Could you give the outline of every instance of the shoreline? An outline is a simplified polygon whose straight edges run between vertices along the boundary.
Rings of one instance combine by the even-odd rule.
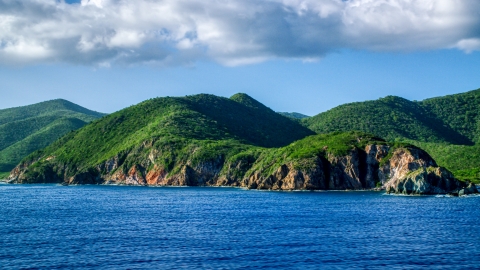
[[[295,193],[327,193],[331,192],[336,193],[357,193],[370,192],[381,193],[381,196],[406,197],[425,197],[448,198],[469,198],[480,197],[480,194],[455,195],[453,194],[404,194],[386,193],[384,189],[374,188],[376,189],[343,190],[282,190],[260,189],[249,189],[245,187],[229,186],[163,186],[141,185],[112,184],[80,184],[64,185],[60,183],[9,183],[4,180],[0,180],[0,185],[7,185],[30,186],[38,185],[53,186],[75,187],[88,186],[100,186],[104,187],[108,186],[115,187],[134,187],[157,188],[207,188],[230,188],[243,190],[247,191],[266,192]],[[476,186],[480,189],[480,184]]]
[[[325,190],[310,190],[300,189],[284,190],[262,189],[250,189],[246,187],[234,186],[211,186],[207,185],[199,186],[187,186],[165,185],[140,185],[118,184],[107,183],[103,184],[76,184],[54,183],[13,183],[8,181],[8,179],[0,179],[0,184],[13,185],[44,185],[67,186],[113,186],[136,187],[164,188],[233,188],[247,190],[258,191],[281,192],[324,192],[328,191],[339,192],[364,192],[373,191],[378,192],[386,190],[384,188],[364,189],[353,190],[355,189],[338,190],[331,189]]]
[[[20,185],[24,186],[33,185],[39,185],[70,186],[110,186],[133,187],[163,188],[232,188],[245,190],[249,191],[268,192],[302,192],[306,193],[311,192],[318,192],[316,193],[326,192],[383,192],[382,196],[383,195],[395,196],[410,197],[420,197],[425,196],[432,197],[430,196],[439,197],[476,197],[480,196],[480,194],[473,194],[459,195],[455,193],[435,194],[405,194],[387,193],[385,188],[361,189],[355,190],[351,189],[341,190],[335,190],[331,189],[327,190],[306,190],[302,189],[284,190],[260,189],[250,189],[246,187],[232,186],[210,186],[206,185],[202,186],[185,186],[163,185],[140,185],[118,184],[109,183],[97,184],[77,184],[55,183],[13,183],[7,179],[0,179],[0,185]],[[480,189],[480,185],[475,185],[477,189]]]

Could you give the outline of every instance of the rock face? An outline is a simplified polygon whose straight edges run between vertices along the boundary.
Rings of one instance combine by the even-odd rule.
[[[436,167],[422,167],[398,178],[390,180],[386,185],[386,189],[387,193],[411,195],[434,194],[445,194],[454,192],[465,186],[462,183],[455,179],[451,173],[444,168]]]
[[[128,153],[121,153],[92,169],[86,170],[68,178],[69,166],[63,165],[45,166],[41,173],[25,173],[31,164],[22,164],[13,170],[9,180],[18,183],[38,183],[95,184],[114,183],[130,185],[175,186],[234,186],[252,189],[285,190],[354,190],[371,189],[382,185],[388,193],[413,195],[454,193],[469,194],[478,192],[474,185],[468,186],[454,178],[450,172],[437,166],[434,160],[426,153],[418,148],[410,147],[393,148],[386,144],[371,144],[362,149],[353,147],[346,155],[335,155],[331,153],[305,158],[300,158],[286,162],[277,166],[257,166],[261,158],[248,158],[228,161],[221,154],[216,158],[196,163],[186,160],[175,169],[169,169],[162,165],[155,163],[156,158],[161,155],[161,151],[154,149],[140,162],[127,166],[125,161],[129,155],[135,155],[139,150]]]
[[[261,189],[284,190],[324,190],[328,189],[328,180],[323,169],[324,165],[324,161],[319,158],[314,158],[305,161],[306,164],[295,164],[291,163],[282,165],[275,170],[271,175],[266,175],[261,171],[254,171],[246,178],[241,182],[240,186],[247,187],[251,189]],[[300,168],[301,165],[306,165],[309,167]]]
[[[386,182],[385,175],[388,171],[388,168],[385,168],[385,171],[380,168],[379,162],[383,160],[387,156],[389,151],[389,147],[385,145],[367,145],[365,149],[366,155],[366,168],[365,187],[370,189],[376,187],[376,183],[380,182],[381,184]]]
[[[479,193],[475,185],[476,184],[470,183],[467,187],[459,190],[458,195],[461,196],[475,194]]]
[[[444,168],[438,167],[433,159],[432,159],[423,151],[419,149],[407,149],[403,148],[394,152],[387,167],[382,169],[386,171],[390,171],[388,180],[384,185],[387,193],[410,195],[445,194],[451,193],[456,194],[467,185],[466,184],[454,178],[453,174]]]

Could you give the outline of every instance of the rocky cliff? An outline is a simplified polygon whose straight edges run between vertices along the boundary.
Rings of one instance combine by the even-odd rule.
[[[342,141],[341,150],[331,142],[340,135],[323,135],[311,136],[285,147],[276,149],[252,148],[229,152],[213,151],[206,158],[204,153],[208,147],[198,147],[186,146],[190,153],[182,158],[178,152],[178,146],[156,147],[154,141],[146,141],[133,149],[119,153],[109,159],[94,166],[81,167],[76,164],[59,160],[54,156],[43,157],[20,164],[11,172],[10,181],[16,183],[106,184],[112,183],[130,185],[175,186],[232,186],[253,189],[282,190],[355,190],[372,189],[376,187],[384,187],[388,193],[407,194],[435,194],[458,193],[466,188],[466,184],[457,180],[446,169],[438,167],[435,162],[426,152],[412,146],[397,146],[381,141],[373,141],[369,136],[351,133],[346,141]],[[174,157],[171,162],[165,162],[165,156]],[[470,189],[466,192],[476,192]]]

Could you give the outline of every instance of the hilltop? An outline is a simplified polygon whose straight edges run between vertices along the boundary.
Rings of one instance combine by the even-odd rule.
[[[103,116],[105,114],[89,110],[66,100],[60,99],[56,99],[31,105],[0,110],[0,175],[4,175],[12,169],[26,156],[31,153],[48,145],[68,132],[72,131],[84,126],[85,124]]]
[[[101,117],[105,114],[90,110],[63,99],[55,99],[30,105],[10,108],[0,110],[0,125],[16,121],[28,119],[34,117],[50,116],[52,115],[64,117],[75,117],[85,122],[89,122],[93,120]]]
[[[300,113],[294,112],[277,112],[280,114],[284,116],[289,117],[295,119],[302,119],[310,117],[310,116],[305,115]]]

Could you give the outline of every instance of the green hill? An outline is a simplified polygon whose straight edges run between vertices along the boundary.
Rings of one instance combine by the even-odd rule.
[[[390,96],[373,101],[359,102],[342,105],[312,117],[302,120],[303,124],[318,133],[328,133],[334,131],[341,131],[358,130],[375,134],[388,140],[409,142],[428,151],[439,164],[453,171],[458,178],[480,181],[480,157],[477,153],[479,148],[476,144],[480,137],[480,89],[465,93],[428,99],[418,102],[414,102],[398,97]]]
[[[26,106],[17,107],[0,110],[0,125],[26,119],[33,117],[46,116],[54,115],[60,117],[74,117],[86,122],[88,122],[103,116],[105,114],[89,110],[66,100],[60,99],[56,99],[54,100],[46,101]]]
[[[158,164],[173,172],[181,168],[176,165],[212,158],[220,154],[227,159],[240,153],[249,153],[250,158],[256,160],[260,152],[259,148],[281,147],[316,133],[324,134],[335,132],[362,131],[392,141],[409,143],[427,150],[439,164],[453,171],[461,179],[480,182],[480,159],[478,142],[480,122],[479,113],[480,89],[462,94],[433,98],[418,102],[392,96],[370,101],[346,104],[309,118],[295,119],[288,114],[278,114],[246,94],[236,94],[229,99],[205,94],[183,97],[172,97],[151,99],[120,111],[93,122],[77,132],[70,132],[103,115],[63,100],[55,100],[24,107],[0,110],[0,171],[7,172],[26,155],[32,151],[46,147],[29,157],[30,161],[45,154],[54,157],[56,166],[71,164],[65,174],[73,175],[111,161],[112,157],[122,160],[122,170],[130,169],[132,164],[144,164],[148,153],[141,154],[141,145],[148,144],[167,153],[158,156]],[[56,139],[67,133],[69,133],[51,145],[49,144]]]
[[[190,157],[197,147],[203,149],[195,158],[206,158],[210,155],[215,156],[223,152],[227,157],[231,151],[236,153],[240,149],[247,149],[252,146],[269,147],[283,146],[314,133],[298,123],[280,115],[245,94],[236,94],[231,99],[203,94],[192,96],[155,98],[116,112],[90,124],[79,130],[68,134],[46,148],[38,151],[29,157],[30,159],[45,155],[54,156],[56,161],[65,164],[75,164],[68,173],[72,175],[102,163],[122,153],[130,152],[144,144],[151,144],[160,149],[175,147],[166,155],[160,155],[160,163],[172,170],[173,161]],[[125,163],[126,168],[132,163],[141,163],[143,159],[149,158],[137,154],[135,159]]]
[[[25,106],[0,110],[0,176],[7,174],[20,160],[29,154],[48,145],[66,133],[84,126],[86,123],[103,116],[103,114],[89,110],[65,100],[58,99]]]

